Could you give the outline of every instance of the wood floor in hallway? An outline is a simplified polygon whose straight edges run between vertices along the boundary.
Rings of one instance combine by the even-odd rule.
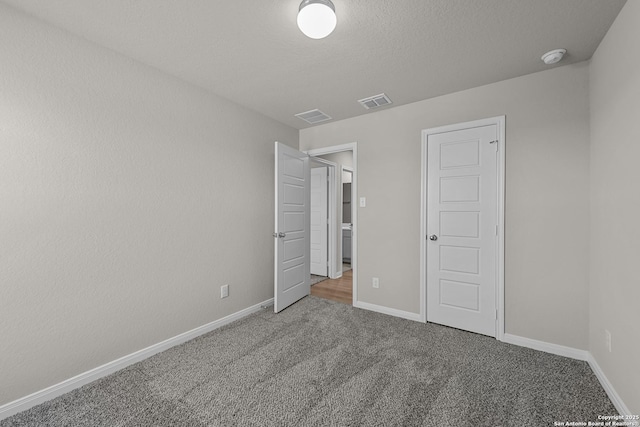
[[[341,278],[325,280],[312,286],[311,287],[311,295],[351,305],[352,303],[352,290],[353,270],[344,271]]]

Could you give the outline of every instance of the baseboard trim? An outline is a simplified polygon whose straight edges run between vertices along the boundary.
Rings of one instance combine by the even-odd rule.
[[[633,415],[616,391],[600,367],[593,355],[589,353],[587,361],[610,399],[618,411],[622,415]]]
[[[4,419],[73,390],[161,352],[219,328],[261,310],[261,306],[273,304],[273,298],[267,300],[186,332],[97,367],[37,392],[0,406],[0,420]]]
[[[621,415],[632,415],[630,411],[612,385],[600,367],[592,354],[588,351],[549,343],[531,339],[509,334],[504,334],[504,338],[502,341],[508,343],[541,351],[558,355],[587,362],[598,379],[601,385],[616,408]]]
[[[381,306],[360,301],[356,301],[353,305],[354,307],[376,312],[393,316],[403,318],[409,320],[421,322],[421,317],[419,313],[414,313]]]
[[[73,390],[161,352],[219,328],[261,310],[261,307],[274,304],[272,298],[222,318],[173,337],[90,370],[37,392],[0,406],[0,420],[4,419]],[[509,334],[504,334],[503,342],[583,361],[588,363],[602,386],[616,408],[621,415],[632,415],[630,411],[612,385],[591,353],[587,351],[545,342]],[[357,301],[353,306],[358,308],[415,321],[421,321],[419,314],[404,311],[368,303]]]
[[[545,352],[566,357],[583,361],[587,361],[589,352],[587,351],[541,341],[505,333],[502,340],[504,342]]]

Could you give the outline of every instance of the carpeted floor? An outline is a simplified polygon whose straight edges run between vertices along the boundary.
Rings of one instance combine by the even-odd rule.
[[[498,342],[494,339],[432,324],[424,324],[392,317],[313,297],[307,297],[279,314],[265,310],[162,353],[65,395],[0,422],[0,426],[316,426],[551,426],[556,421],[594,421],[600,415],[616,414],[615,409],[586,363]]]

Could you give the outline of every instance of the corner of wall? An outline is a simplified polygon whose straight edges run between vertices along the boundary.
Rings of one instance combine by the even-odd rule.
[[[622,414],[640,413],[640,369],[637,356],[640,352],[640,343],[637,339],[640,322],[640,312],[634,302],[640,300],[640,287],[638,287],[637,260],[640,254],[640,194],[631,190],[640,179],[640,171],[637,166],[640,150],[637,142],[640,138],[637,120],[640,115],[640,100],[636,94],[640,92],[640,54],[635,46],[640,36],[640,2],[628,0],[589,62],[590,160],[589,177],[590,181],[589,330],[589,362],[615,405]]]

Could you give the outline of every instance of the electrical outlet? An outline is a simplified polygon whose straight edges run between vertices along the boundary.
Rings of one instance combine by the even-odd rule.
[[[612,352],[612,339],[610,331],[606,330],[605,331],[605,345],[609,352]]]
[[[372,279],[372,284],[373,288],[379,288],[379,278],[375,277],[373,278]]]
[[[364,197],[360,197],[359,202],[359,204],[361,208],[365,208],[366,206],[366,198]]]
[[[225,298],[229,296],[229,286],[230,285],[226,284],[220,287],[220,299]]]

